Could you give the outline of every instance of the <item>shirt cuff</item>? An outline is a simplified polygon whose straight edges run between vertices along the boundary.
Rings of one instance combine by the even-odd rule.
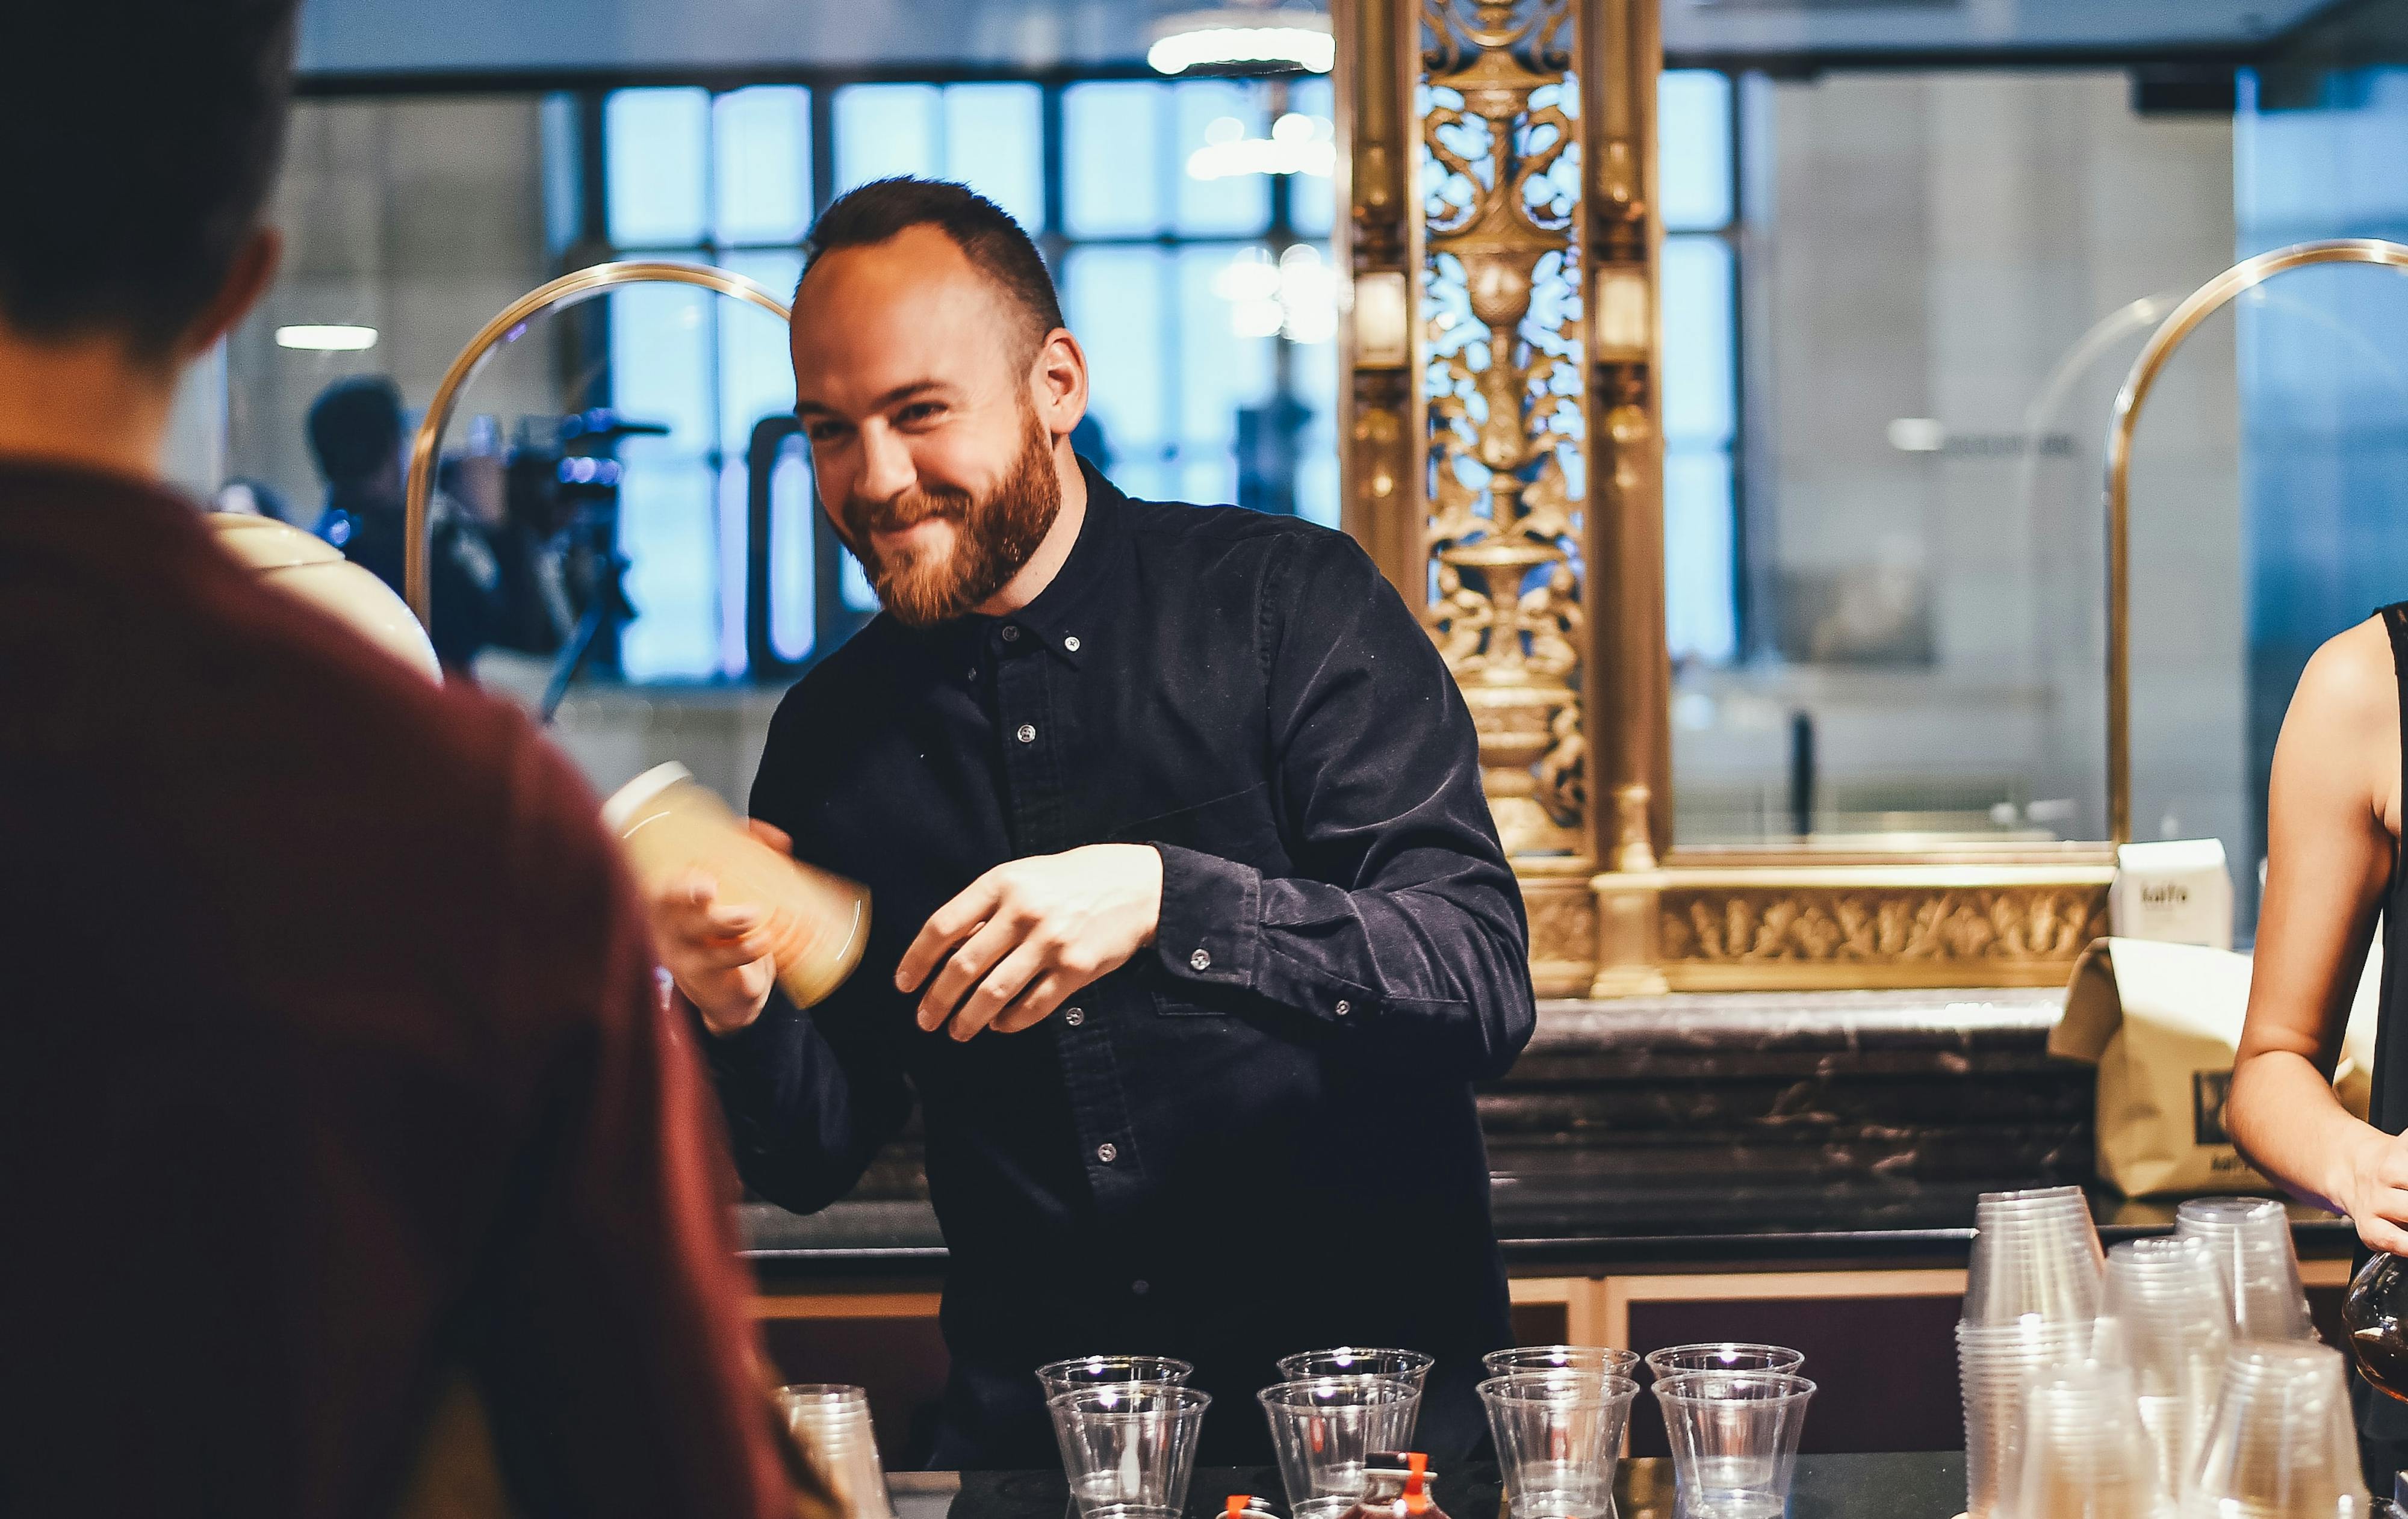
[[[1261,929],[1261,874],[1254,867],[1178,846],[1154,844],[1164,863],[1161,898],[1154,949],[1164,967],[1176,981],[1227,987],[1253,988],[1257,974]]]

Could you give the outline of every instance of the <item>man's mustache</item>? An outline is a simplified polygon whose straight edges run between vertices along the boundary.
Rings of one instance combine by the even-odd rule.
[[[967,517],[971,502],[968,492],[917,490],[885,501],[871,502],[856,499],[847,505],[845,520],[857,536],[902,532],[930,520],[948,519],[959,522]]]

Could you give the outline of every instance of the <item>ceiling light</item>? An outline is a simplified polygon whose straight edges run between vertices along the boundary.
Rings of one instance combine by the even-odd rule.
[[[1334,64],[1334,41],[1327,15],[1295,7],[1231,7],[1175,13],[1157,23],[1147,62],[1158,73],[1172,75],[1201,71],[1284,66],[1321,74],[1328,74]]]
[[[362,325],[332,323],[282,325],[275,330],[275,340],[281,347],[297,350],[323,351],[357,351],[372,348],[380,337],[377,329]]]

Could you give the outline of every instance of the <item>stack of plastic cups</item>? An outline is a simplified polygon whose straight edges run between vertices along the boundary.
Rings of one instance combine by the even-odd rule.
[[[2117,1245],[2109,1254],[2095,1353],[2100,1360],[2129,1368],[2142,1420],[2149,1436],[2162,1491],[2179,1493],[2218,1390],[2233,1334],[2224,1291],[2207,1246],[2197,1239],[2146,1239]]]
[[[2038,1375],[2089,1356],[2101,1297],[2101,1253],[2086,1197],[2078,1187],[1984,1195],[1979,1204],[1963,1322],[1957,1327],[1966,1424],[1970,1519],[1993,1519],[2002,1475],[2020,1455],[2024,1390]]]
[[[2090,1362],[2042,1374],[2028,1386],[2019,1460],[2002,1475],[1995,1512],[2016,1519],[2164,1519],[2172,1513],[2172,1490],[2161,1482],[2128,1368]]]
[[[2217,1267],[2233,1316],[2235,1340],[2314,1340],[2315,1335],[2299,1269],[2288,1217],[2281,1203],[2269,1198],[2211,1197],[2187,1200],[2177,1209],[2177,1237],[2203,1240]]]
[[[778,1398],[792,1435],[821,1475],[846,1519],[893,1519],[893,1511],[874,1439],[866,1391],[853,1385],[806,1383],[779,1388]]]
[[[2373,1511],[2361,1476],[2342,1354],[2318,1343],[2292,1340],[2237,1343],[2229,1354],[2220,1393],[2182,1503],[2183,1519],[2361,1519]]]

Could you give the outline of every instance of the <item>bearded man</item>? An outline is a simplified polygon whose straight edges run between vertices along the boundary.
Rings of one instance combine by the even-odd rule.
[[[1268,1460],[1265,1424],[1251,1404],[1283,1354],[1337,1344],[1405,1347],[1433,1354],[1418,1443],[1446,1459],[1480,1443],[1479,1356],[1508,1340],[1508,1304],[1471,1084],[1510,1066],[1534,1024],[1523,909],[1483,795],[1470,715],[1417,621],[1351,538],[1286,517],[1128,499],[1070,451],[1090,378],[1037,249],[1001,210],[960,186],[898,179],[852,191],[815,227],[794,307],[792,358],[821,501],[879,592],[884,612],[788,694],[774,721],[751,802],[765,837],[872,887],[874,928],[863,965],[829,1002],[800,1013],[777,994],[755,912],[690,878],[653,904],[664,958],[699,1016],[747,1182],[798,1212],[839,1198],[922,1102],[928,1182],[950,1254],[941,1321],[953,1363],[934,1464],[975,1468],[1049,1466],[1056,1456],[1034,1367],[1063,1356],[1133,1351],[1185,1357],[1221,1405],[1203,1428],[1206,1462]]]

